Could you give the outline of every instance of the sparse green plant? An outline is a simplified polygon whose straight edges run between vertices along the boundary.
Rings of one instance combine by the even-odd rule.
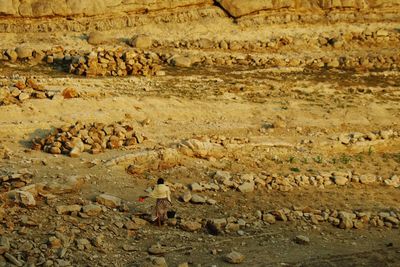
[[[342,154],[339,160],[340,160],[340,162],[344,164],[348,164],[351,160],[351,157],[348,156],[344,154]]]
[[[314,162],[315,162],[319,164],[323,163],[323,159],[322,156],[318,155],[317,157],[313,158]]]
[[[393,159],[398,163],[400,163],[400,153],[395,154],[393,155]]]
[[[371,156],[373,152],[373,150],[372,146],[369,146],[368,151],[368,155]]]
[[[360,154],[359,154],[355,156],[356,161],[361,162],[362,164],[363,160],[363,156]]]
[[[387,162],[389,159],[389,155],[386,153],[385,152],[382,156],[384,162]]]
[[[339,161],[335,158],[332,158],[331,163],[333,164],[335,164]]]
[[[300,172],[300,169],[296,167],[293,167],[289,169],[293,172],[298,172],[296,173]]]
[[[307,164],[308,163],[308,159],[307,158],[303,158],[302,160],[301,158],[301,163],[303,164]]]
[[[297,159],[293,156],[291,156],[288,158],[288,162],[291,164],[293,164],[296,160]]]
[[[284,163],[283,160],[279,159],[279,157],[275,155],[272,159],[276,164],[283,164]]]

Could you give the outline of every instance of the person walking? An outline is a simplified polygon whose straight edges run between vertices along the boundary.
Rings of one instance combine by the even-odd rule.
[[[155,212],[154,210],[155,216],[155,220],[157,220],[159,226],[161,226],[167,218],[167,213],[172,204],[171,201],[171,195],[170,188],[166,185],[164,179],[160,178],[159,178],[156,185],[153,190],[150,194],[150,197],[156,199]]]

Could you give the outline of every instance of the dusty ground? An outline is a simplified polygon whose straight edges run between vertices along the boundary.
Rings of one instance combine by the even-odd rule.
[[[145,262],[149,256],[147,249],[158,241],[166,250],[164,257],[170,267],[186,262],[193,266],[225,266],[224,255],[232,250],[239,251],[246,257],[241,266],[400,266],[400,238],[398,225],[392,228],[367,226],[363,229],[342,230],[328,223],[312,224],[303,221],[281,222],[271,225],[253,219],[257,211],[267,211],[296,206],[316,209],[357,210],[375,212],[400,211],[400,189],[379,184],[349,184],[345,186],[332,185],[321,188],[311,186],[299,187],[286,192],[261,188],[246,194],[232,190],[200,193],[218,201],[215,205],[195,205],[178,201],[182,191],[173,191],[173,201],[177,216],[189,220],[202,220],[233,217],[247,221],[241,232],[233,231],[216,236],[211,235],[203,228],[195,232],[188,232],[170,225],[160,228],[149,224],[134,232],[119,226],[135,214],[149,212],[152,202],[139,203],[136,199],[161,176],[171,183],[209,182],[215,170],[223,170],[234,174],[263,173],[282,175],[295,174],[315,175],[323,171],[351,171],[357,174],[374,174],[385,179],[400,173],[400,137],[377,141],[345,146],[337,140],[338,135],[356,132],[365,133],[390,129],[400,132],[400,75],[398,71],[375,72],[328,70],[306,70],[293,68],[267,69],[238,67],[216,68],[195,67],[187,69],[165,68],[166,76],[117,78],[83,78],[62,73],[45,66],[0,65],[1,83],[32,76],[49,90],[59,92],[68,87],[76,88],[82,96],[75,99],[47,100],[31,99],[17,105],[0,106],[0,143],[9,150],[10,157],[0,161],[2,173],[12,173],[27,167],[33,174],[33,183],[57,181],[64,177],[75,175],[86,176],[87,182],[78,193],[57,195],[52,201],[40,201],[36,207],[27,209],[16,206],[8,207],[6,211],[14,225],[3,223],[0,234],[10,238],[12,254],[22,261],[49,266],[135,266]],[[108,123],[123,121],[131,121],[148,140],[129,149],[108,150],[95,156],[84,152],[79,159],[30,150],[31,138],[45,135],[53,128],[78,121]],[[222,158],[204,158],[187,157],[176,166],[159,170],[149,169],[138,175],[128,174],[125,170],[129,162],[111,167],[104,164],[110,159],[145,149],[156,151],[188,138],[234,140]],[[107,193],[125,200],[130,210],[122,211],[110,209],[93,218],[56,214],[55,207],[62,204],[86,204],[102,193]],[[71,244],[61,258],[59,250],[46,245],[56,231],[67,237],[91,239],[104,234],[105,245],[83,250]],[[304,235],[310,238],[309,245],[298,245],[293,240],[296,235]],[[244,30],[238,38],[251,39],[267,30],[260,29],[249,34]],[[303,33],[296,27],[288,27],[280,33]],[[79,46],[82,41],[66,36],[72,47]],[[41,37],[26,36],[26,42],[32,37],[32,45],[40,44]],[[11,35],[1,41],[4,47],[17,37]],[[198,37],[207,27],[199,26],[193,34]],[[187,34],[177,31],[169,37],[178,39]],[[394,50],[390,44],[382,44],[389,53]],[[43,45],[52,44],[53,38],[43,39]],[[36,223],[30,224],[24,222],[25,215]],[[7,266],[5,259],[1,258],[0,265]],[[168,38],[160,31],[158,37]],[[316,31],[326,30],[316,26]],[[361,28],[366,25],[353,25]],[[383,25],[371,25],[378,28]],[[370,48],[376,52],[379,48]]]

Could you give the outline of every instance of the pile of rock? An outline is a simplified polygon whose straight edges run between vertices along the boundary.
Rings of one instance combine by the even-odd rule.
[[[0,105],[5,105],[19,103],[29,99],[51,99],[55,94],[46,90],[43,85],[41,85],[31,78],[28,78],[23,80],[18,81],[10,87],[4,87],[0,88]]]
[[[306,56],[293,58],[289,58],[279,53],[248,53],[253,50],[267,49],[279,51],[279,47],[296,42],[290,37],[284,37],[267,43],[230,41],[231,42],[221,41],[215,45],[202,39],[195,42],[193,47],[229,49],[236,52],[223,53],[216,51],[210,51],[206,53],[192,50],[181,53],[143,51],[140,47],[148,46],[157,49],[163,45],[157,42],[142,44],[137,37],[130,44],[136,48],[128,49],[122,47],[115,49],[108,49],[100,48],[90,52],[86,51],[64,50],[61,46],[48,50],[33,50],[29,53],[23,52],[15,52],[19,49],[9,49],[0,51],[0,60],[15,62],[20,61],[35,64],[42,62],[68,68],[69,72],[78,75],[95,76],[160,75],[164,72],[160,71],[162,65],[171,65],[176,67],[207,66],[213,65],[220,66],[231,66],[280,67],[312,68],[369,69],[397,69],[400,65],[400,56],[395,54],[344,55],[340,56],[331,55],[319,57]],[[334,38],[322,37],[316,39],[315,46],[322,46],[337,47],[344,42]],[[177,46],[192,47],[188,42],[178,42]],[[303,41],[308,44],[312,41]]]
[[[352,145],[361,142],[370,141],[381,140],[385,140],[400,137],[400,132],[396,131],[395,132],[393,129],[391,129],[386,130],[372,131],[368,133],[353,132],[353,133],[346,134],[342,134],[337,137],[336,136],[336,140],[345,145]]]
[[[366,44],[370,46],[375,44],[379,45],[383,42],[387,42],[396,43],[400,42],[400,34],[395,31],[389,31],[384,29],[380,29],[375,31],[367,30],[360,32],[347,32],[343,34],[331,33],[316,34],[310,35],[304,34],[293,36],[279,36],[267,38],[260,40],[213,40],[205,38],[201,38],[196,40],[186,39],[175,41],[157,41],[152,44],[156,47],[188,49],[225,50],[236,51],[255,51],[259,52],[266,51],[275,51],[287,47],[295,47],[307,45],[313,47],[333,49],[342,49],[347,46],[362,45]]]
[[[290,209],[288,208],[261,213],[260,219],[265,222],[271,224],[275,223],[277,221],[296,221],[300,220],[315,225],[319,224],[323,222],[328,222],[333,225],[343,229],[349,229],[353,228],[357,229],[361,229],[367,226],[367,225],[394,228],[398,228],[400,225],[400,215],[399,211],[389,211],[374,213],[375,212],[353,211],[342,211],[326,209],[322,210],[316,209],[294,207]]]
[[[293,207],[291,208],[284,208],[265,212],[257,211],[254,215],[250,214],[246,215],[242,218],[238,218],[233,216],[226,218],[210,219],[202,222],[203,224],[210,234],[217,235],[222,233],[237,232],[241,229],[253,226],[259,226],[263,224],[270,225],[279,222],[286,222],[299,223],[309,225],[316,225],[327,222],[342,229],[360,229],[365,228],[368,226],[377,227],[400,228],[400,211],[369,212],[363,211],[344,211],[325,209],[313,209],[309,207]]]
[[[77,75],[94,76],[116,76],[139,75],[148,76],[157,74],[160,69],[160,60],[157,54],[155,53],[130,50],[125,51],[121,50],[106,50],[100,49],[100,51],[93,51],[84,55],[72,57],[69,67],[69,72]]]
[[[306,56],[302,58],[288,58],[278,54],[262,54],[228,53],[224,54],[218,53],[210,53],[206,55],[198,55],[198,53],[187,53],[182,55],[178,54],[173,55],[167,54],[163,56],[168,58],[167,63],[177,67],[190,67],[196,65],[211,66],[209,65],[224,66],[231,66],[235,65],[240,66],[269,67],[292,67],[318,69],[322,68],[327,69],[334,69],[338,68],[343,69],[397,69],[400,63],[400,56],[394,55],[380,55],[356,56],[350,55],[314,57]]]
[[[45,52],[39,49],[34,49],[30,47],[26,46],[19,46],[21,47],[17,47],[14,49],[5,49],[0,51],[0,60],[14,62],[19,61],[17,60],[24,62],[37,63],[41,62],[46,56]]]
[[[312,186],[322,189],[330,185],[344,186],[353,183],[359,183],[367,185],[371,184],[392,186],[396,188],[400,186],[400,180],[398,175],[393,175],[386,179],[373,174],[360,174],[349,171],[344,171],[320,172],[318,175],[310,176],[303,174],[280,176],[282,175],[274,174],[261,173],[257,175],[251,173],[236,175],[234,175],[226,171],[217,171],[211,175],[212,180],[208,182],[203,181],[190,184],[189,189],[193,192],[216,191],[221,191],[236,190],[245,193],[252,192],[257,189],[265,188],[269,190],[278,190],[284,192],[293,190],[297,188]]]
[[[55,154],[64,154],[73,157],[79,157],[82,152],[89,152],[93,154],[99,153],[106,149],[116,149],[116,148],[132,146],[143,142],[145,138],[140,134],[136,132],[131,124],[120,122],[107,125],[103,123],[92,123],[84,124],[78,120],[75,124],[55,129],[51,134],[44,138],[36,138],[32,140],[32,149],[37,150],[42,150],[48,153]]]

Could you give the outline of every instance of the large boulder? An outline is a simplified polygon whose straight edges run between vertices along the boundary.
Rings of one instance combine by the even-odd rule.
[[[219,3],[231,16],[236,17],[241,17],[241,16],[250,14],[258,11],[270,9],[274,9],[274,2],[276,2],[277,1],[269,0],[249,0],[245,1],[239,0],[218,0]]]
[[[146,35],[137,35],[131,39],[129,44],[133,47],[141,49],[147,49],[151,47],[153,43],[153,42],[152,38]]]
[[[97,32],[91,32],[88,37],[88,43],[93,45],[97,45],[106,43],[108,40],[108,38],[106,34],[101,32]]]
[[[27,58],[32,57],[33,49],[26,46],[20,46],[18,47],[17,47],[15,51],[16,51],[17,54],[19,59],[23,59]]]
[[[120,206],[122,202],[120,198],[110,195],[104,194],[102,194],[96,197],[96,201],[100,204],[101,204],[107,207],[114,208]]]

